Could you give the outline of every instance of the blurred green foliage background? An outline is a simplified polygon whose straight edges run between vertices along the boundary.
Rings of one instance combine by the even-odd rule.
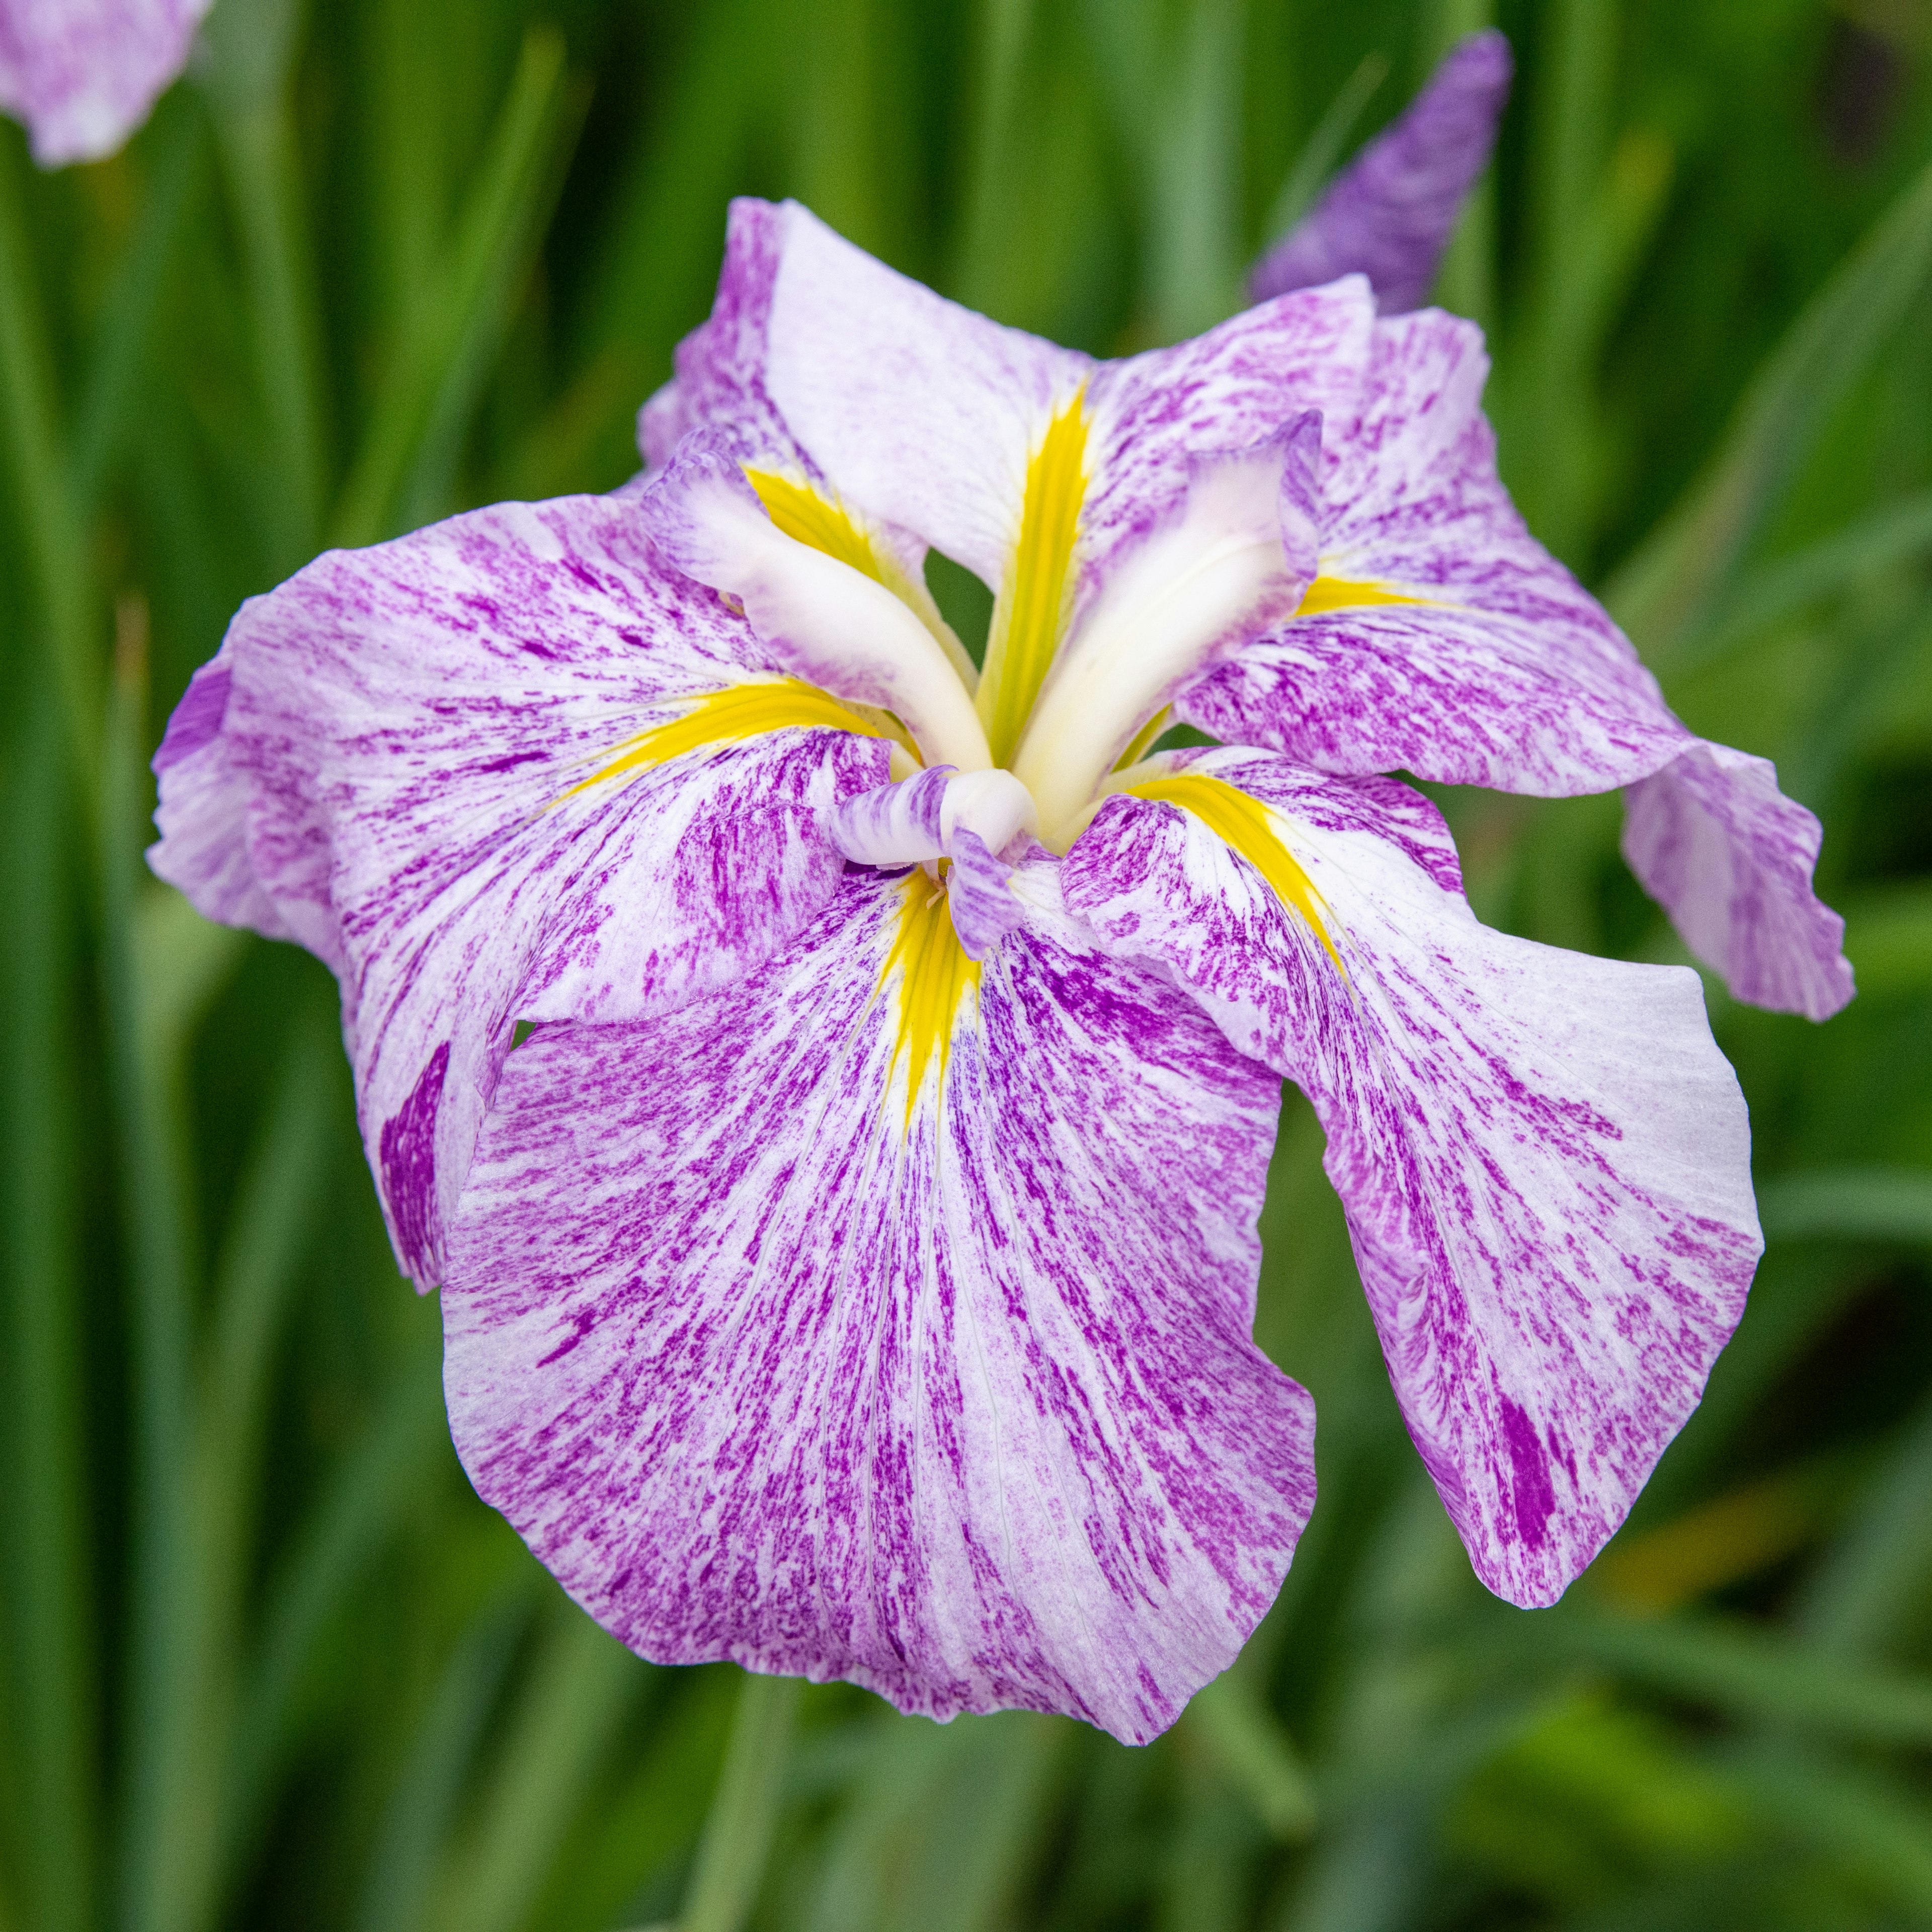
[[[1245,264],[1486,9],[1464,0],[218,0],[194,70],[118,159],[42,177],[0,124],[0,1924],[12,1931],[595,1932],[661,1921],[824,1932],[1408,1928],[1861,1928],[1932,1922],[1932,11],[1919,0],[1508,0],[1521,73],[1498,156],[1445,269],[1442,297],[1490,328],[1504,467],[1538,532],[1609,598],[1696,729],[1766,754],[1828,826],[1821,887],[1846,914],[1861,998],[1823,1028],[1710,1002],[1750,1101],[1768,1252],[1743,1328],[1625,1531],[1557,1610],[1510,1610],[1478,1586],[1399,1424],[1305,1103],[1289,1092],[1268,1215],[1260,1339],[1317,1396],[1322,1500],[1282,1599],[1238,1667],[1150,1749],[1023,1714],[933,1726],[837,1685],[784,1696],[738,1706],[735,1671],[654,1670],[596,1631],[466,1486],[441,1419],[436,1310],[396,1277],[358,1153],[327,974],[296,950],[208,928],[142,871],[147,758],[169,709],[238,604],[332,542],[369,542],[472,502],[614,486],[634,467],[631,416],[709,303],[730,194],[794,194],[885,259],[995,316],[1105,354],[1190,334],[1237,307]],[[1445,795],[1482,916],[1543,940],[1640,958],[1682,956],[1617,858],[1618,806]]]

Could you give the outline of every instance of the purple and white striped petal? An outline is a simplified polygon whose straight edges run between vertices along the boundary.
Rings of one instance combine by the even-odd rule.
[[[644,403],[637,418],[639,449],[648,469],[655,472],[668,462],[678,443],[694,429],[708,428],[731,440],[741,457],[782,455],[800,461],[802,454],[765,388],[766,328],[787,224],[787,209],[754,198],[740,197],[730,204],[724,260],[712,308],[707,320],[682,339],[675,352],[674,377]]]
[[[0,110],[27,124],[35,160],[44,168],[104,158],[117,150],[146,119],[155,100],[186,65],[195,32],[211,0],[0,0]]]
[[[1510,43],[1501,32],[1490,30],[1469,35],[1450,51],[1403,116],[1369,146],[1329,187],[1316,206],[1252,272],[1250,295],[1256,302],[1359,272],[1369,277],[1379,310],[1386,315],[1414,309],[1426,300],[1468,193],[1487,166],[1514,73]]]
[[[949,910],[960,945],[969,960],[984,961],[1006,934],[1018,928],[1025,910],[1013,884],[1016,870],[995,855],[986,842],[971,830],[961,830],[953,838],[946,884]]]
[[[1711,1040],[1698,980],[1688,970],[1599,960],[1537,946],[1480,926],[1462,900],[1453,844],[1432,806],[1391,779],[1333,780],[1263,754],[1231,750],[1166,762],[1166,771],[1238,788],[1275,842],[1276,886],[1191,806],[1152,796],[1108,799],[1063,868],[1066,902],[1124,952],[1161,967],[1192,989],[1238,1048],[1296,1080],[1316,1105],[1391,1376],[1407,1424],[1485,1583],[1519,1605],[1552,1603],[1619,1524],[1659,1456],[1697,1402],[1712,1363],[1740,1317],[1760,1244],[1752,1201],[1746,1111],[1734,1076]]]
[[[773,212],[777,253],[765,334],[764,392],[806,452],[842,494],[878,517],[910,530],[997,587],[1006,569],[1018,522],[1030,457],[1048,422],[1080,392],[1094,366],[1090,358],[987,320],[896,272],[836,234],[801,206],[789,202]]]
[[[1408,770],[1436,779],[1558,796],[1606,789],[1644,776],[1683,748],[1688,736],[1664,705],[1654,681],[1600,606],[1528,533],[1496,476],[1493,437],[1480,409],[1489,364],[1478,328],[1436,310],[1378,323],[1360,413],[1325,432],[1319,575],[1300,614],[1180,694],[1178,714],[1224,740],[1274,746],[1300,761],[1342,774]]]
[[[232,653],[225,643],[216,656],[197,670],[170,719],[152,766],[160,786],[156,822],[162,836],[148,854],[152,868],[211,920],[281,940],[296,937],[256,877],[248,853],[246,830],[248,789],[224,729],[232,686]],[[338,957],[323,955],[333,966]]]
[[[826,835],[835,848],[850,862],[877,868],[896,868],[937,859],[946,853],[942,808],[954,768],[940,766],[844,800],[829,816]]]
[[[329,554],[239,614],[224,648],[229,688],[217,738],[205,739],[214,672],[202,673],[175,742],[193,748],[162,768],[162,839],[152,861],[213,917],[241,917],[230,884],[246,870],[284,926],[338,970],[364,1138],[403,1265],[425,1286],[440,1277],[442,1227],[518,1019],[630,1018],[707,992],[784,941],[836,886],[844,862],[824,836],[823,813],[886,777],[889,746],[823,694],[778,677],[742,619],[658,563],[628,503],[586,497],[478,512],[367,552]]]
[[[1724,972],[1737,996],[1822,1018],[1850,996],[1850,970],[1837,956],[1838,920],[1810,892],[1816,826],[1803,808],[1778,796],[1768,766],[1696,739],[1670,711],[1652,675],[1599,604],[1530,536],[1496,475],[1493,437],[1479,407],[1488,362],[1474,326],[1428,310],[1378,324],[1360,420],[1327,436],[1320,573],[1297,616],[1179,693],[1176,715],[1228,742],[1268,746],[1317,769],[1347,775],[1406,770],[1426,778],[1553,796],[1601,791],[1669,773],[1633,806],[1632,860],[1700,954]],[[1705,861],[1689,868],[1636,856],[1686,840],[1694,820]],[[1727,885],[1720,910],[1689,903],[1714,879]]]
[[[977,970],[933,970],[951,935],[920,909],[926,884],[855,872],[798,943],[714,998],[632,1027],[542,1028],[508,1060],[451,1233],[445,1384],[464,1466],[577,1600],[634,1649],[666,1663],[730,1658],[752,1668],[866,1684],[903,1709],[938,1716],[1013,1706],[1073,1713],[1138,1742],[1170,1724],[1192,1691],[1228,1666],[1276,1592],[1313,1498],[1311,1403],[1252,1343],[1258,1213],[1276,1109],[1274,1078],[1232,1048],[1181,990],[1107,956],[1058,907],[1052,865],[1026,867],[1028,920]]]
[[[1774,769],[1767,760],[1722,746],[1695,740],[1676,760],[1626,791],[1623,850],[1634,874],[1667,911],[1686,944],[1721,974],[1736,998],[1821,1021],[1845,1006],[1854,993],[1852,970],[1841,951],[1844,922],[1814,895],[1811,882],[1822,835],[1815,816],[1778,791]]]
[[[1100,594],[1119,560],[1170,517],[1207,459],[1279,442],[1310,414],[1330,426],[1348,422],[1359,412],[1374,317],[1367,289],[1358,278],[1246,310],[1196,339],[1096,367],[1088,386],[1089,487],[1081,515],[1082,608]]]

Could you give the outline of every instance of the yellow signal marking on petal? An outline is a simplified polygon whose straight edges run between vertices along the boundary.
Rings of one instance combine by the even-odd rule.
[[[734,742],[789,728],[825,727],[874,737],[888,737],[891,733],[822,690],[800,680],[788,678],[748,681],[709,693],[694,694],[682,715],[625,742],[616,758],[562,795],[568,799],[603,782],[706,746]]]
[[[1340,971],[1346,972],[1323,919],[1324,904],[1306,872],[1288,848],[1276,828],[1276,817],[1268,808],[1231,784],[1204,774],[1184,772],[1144,781],[1124,788],[1133,796],[1172,803],[1192,814],[1223,842],[1252,862],[1279,898],[1305,921]]]
[[[1073,584],[1072,560],[1085,490],[1086,428],[1083,388],[1053,418],[1028,466],[1018,541],[995,613],[977,700],[995,765],[1009,764],[1065,630]]]
[[[1300,604],[1293,614],[1296,617],[1312,616],[1340,609],[1381,605],[1432,605],[1438,601],[1391,591],[1374,582],[1349,580],[1324,575],[1318,575],[1310,584]]]
[[[922,868],[911,873],[902,885],[902,902],[895,935],[880,973],[878,987],[883,992],[896,969],[900,976],[897,997],[897,1030],[890,1065],[896,1068],[902,1054],[908,1063],[905,1123],[908,1130],[928,1066],[936,1055],[943,1084],[958,1010],[969,988],[977,999],[982,964],[968,957],[955,932],[948,898]]]
[[[746,467],[743,473],[763,503],[774,526],[785,535],[846,564],[898,593],[898,572],[890,572],[872,538],[842,505],[826,498],[813,488],[775,472]]]
[[[1156,740],[1162,734],[1172,721],[1172,707],[1164,707],[1146,723],[1135,736],[1112,768],[1116,772],[1125,770],[1144,758]]]

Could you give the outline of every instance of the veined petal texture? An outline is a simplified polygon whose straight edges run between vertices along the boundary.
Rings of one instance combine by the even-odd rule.
[[[474,1481],[593,1616],[646,1656],[850,1679],[932,1716],[1013,1706],[1071,1712],[1138,1742],[1168,1725],[1192,1690],[1226,1666],[1275,1594],[1312,1500],[1312,1405],[1251,1342],[1259,1208],[1276,1114],[1276,1078],[1232,1048],[1180,989],[1108,957],[1059,908],[1050,863],[1022,868],[1029,917],[980,968],[965,968],[922,874],[899,882],[856,870],[796,944],[714,998],[634,1026],[542,1028],[507,1062],[454,1226],[445,1297],[446,1386],[458,1445]]]
[[[215,667],[201,674],[160,755],[163,838],[152,861],[212,916],[251,922],[258,891],[281,924],[338,971],[365,1141],[404,1266],[427,1286],[440,1277],[442,1229],[516,1020],[650,1013],[723,983],[787,938],[836,887],[844,862],[822,834],[821,812],[886,778],[889,746],[825,694],[775,674],[746,626],[712,594],[664,570],[646,544],[635,509],[620,499],[584,498],[477,512],[369,551],[329,554],[239,614],[223,650],[229,692],[212,738]]]
[[[1496,476],[1492,435],[1480,410],[1488,362],[1474,326],[1432,310],[1378,322],[1359,418],[1328,436],[1319,573],[1297,615],[1178,693],[1175,714],[1228,742],[1269,746],[1319,770],[1354,775],[1405,770],[1430,779],[1556,796],[1633,786],[1628,849],[1635,871],[1671,913],[1687,940],[1744,998],[1822,1018],[1850,997],[1850,972],[1837,952],[1841,922],[1811,893],[1817,826],[1804,808],[1780,797],[1768,765],[1696,739],[1669,710],[1652,676],[1602,608],[1528,533]]]
[[[1739,1319],[1761,1244],[1751,1198],[1748,1119],[1736,1079],[1712,1041],[1694,974],[1570,955],[1487,930],[1468,914],[1447,831],[1428,802],[1390,779],[1332,780],[1264,754],[1228,750],[1174,761],[1174,772],[1234,788],[1281,856],[1275,874],[1300,881],[1287,896],[1196,809],[1162,796],[1110,799],[1065,864],[1066,900],[1127,954],[1160,964],[1194,992],[1238,1046],[1296,1080],[1316,1106],[1394,1384],[1412,1433],[1486,1584],[1520,1605],[1550,1604],[1603,1545],[1699,1398],[1714,1360]]]
[[[1509,43],[1501,32],[1490,29],[1465,38],[1444,57],[1427,85],[1395,123],[1365,148],[1326,190],[1316,207],[1252,270],[1249,287],[1257,301],[1358,272],[1367,275],[1384,314],[1413,310],[1426,300],[1467,194],[1486,167],[1510,88],[1514,65]]]
[[[28,125],[35,160],[44,167],[100,158],[116,151],[146,118],[154,100],[184,68],[199,23],[211,0],[0,0],[0,109]]]
[[[1378,324],[1358,412],[1325,430],[1319,574],[1298,614],[1181,693],[1178,714],[1228,742],[1273,746],[1299,760],[1340,773],[1408,770],[1432,778],[1556,796],[1608,789],[1645,775],[1684,748],[1690,736],[1665,706],[1654,680],[1595,600],[1529,535],[1497,477],[1493,437],[1480,407],[1489,364],[1479,329],[1432,310]]]
[[[1626,792],[1624,850],[1635,874],[1668,912],[1687,946],[1721,972],[1734,996],[1762,1006],[1822,1020],[1846,1005],[1854,993],[1852,970],[1841,951],[1844,922],[1813,894],[1812,878],[1822,834],[1815,816],[1778,791],[1775,770],[1767,760],[1701,740]]]

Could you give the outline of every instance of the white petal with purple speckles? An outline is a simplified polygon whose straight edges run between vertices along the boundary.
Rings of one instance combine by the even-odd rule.
[[[1094,365],[1089,358],[984,318],[902,277],[836,234],[796,202],[776,211],[782,233],[767,327],[764,388],[798,440],[840,490],[872,513],[908,527],[997,586],[1015,540],[1031,448],[1056,410],[1076,395]]]
[[[204,916],[218,922],[250,928],[273,938],[295,936],[255,875],[246,844],[248,788],[223,730],[232,682],[232,654],[225,645],[215,657],[198,669],[171,718],[152,764],[161,789],[155,822],[162,836],[147,855],[156,874],[178,888]]]
[[[1312,1499],[1312,1406],[1252,1345],[1256,1227],[1276,1112],[1274,1078],[1233,1050],[1178,989],[1106,957],[1058,910],[1048,865],[1025,872],[1033,913],[965,992],[942,1084],[935,1059],[908,1120],[904,1060],[893,1056],[902,980],[880,978],[910,887],[856,872],[797,944],[718,998],[632,1028],[542,1029],[508,1062],[451,1236],[446,1379],[458,1444],[473,1480],[580,1601],[634,1648],[667,1662],[730,1657],[758,1668],[866,1683],[905,1709],[939,1715],[1014,1705],[1073,1712],[1137,1741],[1168,1725],[1192,1690],[1226,1667],[1274,1594]]]
[[[1196,815],[1152,799],[1110,799],[1066,862],[1066,901],[1126,951],[1160,963],[1192,988],[1237,1046],[1298,1080],[1316,1104],[1394,1385],[1409,1427],[1485,1582],[1519,1604],[1551,1603],[1617,1527],[1660,1453],[1697,1401],[1713,1360],[1738,1320],[1760,1244],[1750,1189],[1748,1124],[1736,1080],[1711,1040],[1696,977],[1686,970],[1603,961],[1539,946],[1480,927],[1462,900],[1453,846],[1432,806],[1393,780],[1330,780],[1268,755],[1228,750],[1176,763],[1174,769],[1221,778],[1270,808],[1340,966],[1312,926]]]
[[[1492,436],[1479,408],[1488,365],[1479,330],[1456,319],[1432,311],[1378,323],[1360,419],[1325,427],[1320,578],[1301,614],[1180,694],[1177,712],[1229,742],[1270,745],[1322,770],[1356,773],[1406,769],[1432,778],[1554,795],[1605,790],[1643,776],[1682,748],[1688,736],[1664,705],[1654,681],[1596,602],[1528,534],[1496,477]],[[1325,583],[1340,586],[1338,608],[1320,609]]]
[[[1528,533],[1496,476],[1493,439],[1479,409],[1487,362],[1474,326],[1432,310],[1378,324],[1360,421],[1324,437],[1332,460],[1325,479],[1321,571],[1303,614],[1179,693],[1176,714],[1229,741],[1270,746],[1319,769],[1349,774],[1406,770],[1432,779],[1558,796],[1630,785],[1684,761],[1634,806],[1633,853],[1663,838],[1658,814],[1668,799],[1678,845],[1694,817],[1711,860],[1685,879],[1731,885],[1722,914],[1690,909],[1690,892],[1654,888],[1702,956],[1725,972],[1738,996],[1822,1016],[1850,997],[1849,970],[1837,956],[1838,920],[1811,896],[1810,857],[1799,852],[1809,815],[1777,796],[1760,762],[1700,744],[1670,712],[1650,674],[1600,606]],[[1646,883],[1675,874],[1637,865]]]
[[[34,158],[44,167],[102,158],[118,148],[146,118],[154,102],[186,64],[194,32],[211,0],[0,0],[0,110],[24,122],[31,130]]]
[[[1822,1020],[1845,1005],[1854,992],[1852,968],[1840,952],[1844,922],[1814,896],[1811,882],[1822,835],[1814,814],[1778,792],[1775,770],[1768,761],[1720,746],[1700,742],[1627,792],[1624,852],[1646,889],[1667,909],[1686,944],[1721,972],[1734,996],[1768,1008]]]
[[[784,939],[836,885],[844,862],[823,836],[820,812],[886,778],[886,743],[832,728],[798,728],[697,743],[672,757],[639,758],[653,730],[676,724],[705,692],[764,690],[771,673],[742,620],[658,566],[625,503],[590,497],[476,512],[370,551],[330,554],[239,614],[224,648],[232,680],[219,742],[248,790],[244,860],[286,926],[339,970],[365,1138],[404,1264],[425,1283],[437,1276],[440,1234],[514,1020],[645,1013],[720,984]],[[163,770],[162,876],[182,877],[214,820],[196,820],[175,766]]]

